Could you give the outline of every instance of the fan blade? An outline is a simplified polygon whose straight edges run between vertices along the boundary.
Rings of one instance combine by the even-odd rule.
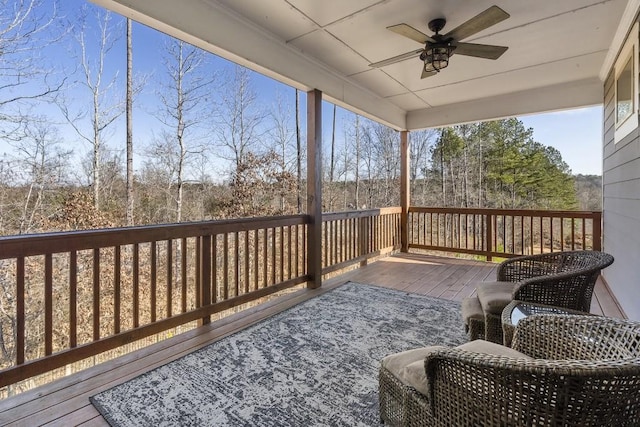
[[[424,45],[428,41],[435,42],[435,40],[418,30],[407,24],[403,23],[387,27],[387,29],[405,37],[409,38],[415,41]]]
[[[455,54],[470,56],[474,57],[490,59],[494,60],[499,58],[503,53],[507,51],[508,47],[491,45],[468,43],[457,43],[454,51],[452,52]]]
[[[443,36],[443,40],[452,39],[456,41],[460,41],[496,24],[510,17],[510,15],[500,8],[494,5],[452,30]]]
[[[422,70],[421,79],[422,79],[433,76],[437,74],[439,73],[436,71],[432,71],[428,72],[424,70],[424,66]]]
[[[409,52],[393,57],[389,58],[385,60],[370,64],[368,65],[371,67],[378,68],[408,59],[415,57],[421,54],[425,49],[418,49],[413,51]]]

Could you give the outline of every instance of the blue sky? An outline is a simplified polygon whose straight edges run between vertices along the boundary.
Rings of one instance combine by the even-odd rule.
[[[600,106],[588,108],[520,117],[525,126],[533,128],[535,141],[557,148],[574,173],[591,174],[601,174],[602,168],[602,130],[602,110]],[[133,23],[134,74],[145,74],[150,82],[134,103],[134,130],[136,161],[138,167],[145,148],[158,133],[159,123],[154,115],[159,109],[156,83],[166,78],[161,56],[167,36],[152,29]],[[266,77],[254,73],[253,84],[262,104],[267,108],[272,107],[277,92],[283,97],[293,115],[294,89]],[[62,43],[50,46],[45,53],[55,58],[61,68],[70,70],[76,67],[78,46],[69,38]],[[125,47],[124,26],[119,29],[121,36],[107,60],[106,80],[118,72],[120,83],[124,88],[125,60]],[[116,151],[124,151],[124,115],[115,124],[108,144]],[[77,21],[76,15],[84,4],[85,0],[66,0],[61,3],[61,12],[71,21]],[[77,156],[91,148],[81,141],[68,126],[61,124],[61,134],[72,143]],[[352,122],[354,114],[338,108],[336,140],[340,143],[346,132],[342,129]],[[326,103],[323,110],[325,147],[330,143],[332,106]],[[84,88],[74,87],[71,92],[79,112],[88,106],[84,101],[89,95]],[[228,70],[233,66],[227,61],[211,55],[211,70]],[[305,98],[303,94],[301,101],[303,109],[301,116],[304,134],[304,110]],[[55,117],[55,108],[50,106],[46,110]],[[114,15],[113,22],[125,20],[121,17]],[[88,8],[96,8],[91,3]],[[88,43],[89,50],[93,44]]]
[[[602,175],[602,106],[591,107],[520,117],[525,126],[534,128],[534,139],[543,144],[553,146],[561,152],[563,159],[571,167],[573,174],[591,174]]]

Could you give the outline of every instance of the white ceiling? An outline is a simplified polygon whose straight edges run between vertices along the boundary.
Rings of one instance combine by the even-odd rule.
[[[413,129],[602,103],[602,85],[599,75],[627,5],[627,0],[327,0],[93,0],[104,6],[301,89],[319,88],[329,100],[399,129]],[[455,55],[451,58],[449,67],[434,77],[421,79],[421,62],[416,58],[377,69],[367,64],[419,48],[420,44],[387,30],[387,26],[404,22],[428,34],[427,21],[441,16],[447,19],[445,33],[494,4],[505,10],[512,17],[463,41],[508,46],[509,50],[496,61]]]

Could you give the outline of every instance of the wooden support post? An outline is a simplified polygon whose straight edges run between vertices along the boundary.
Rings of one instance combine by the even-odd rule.
[[[401,151],[400,156],[401,160],[400,171],[400,196],[402,213],[401,214],[401,252],[408,252],[409,247],[408,220],[410,201],[410,194],[409,171],[410,164],[409,137],[409,131],[401,131],[400,135],[401,139]]]
[[[321,113],[322,103],[322,92],[316,89],[307,93],[307,213],[310,217],[307,235],[307,271],[311,278],[307,287],[314,289],[320,287],[322,282],[322,117]]]
[[[593,241],[592,245],[594,251],[602,251],[602,212],[593,212],[593,227],[592,225],[593,233]]]

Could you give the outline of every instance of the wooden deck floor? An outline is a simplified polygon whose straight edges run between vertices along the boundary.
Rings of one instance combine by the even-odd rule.
[[[458,301],[474,292],[476,282],[495,277],[495,264],[469,260],[412,254],[401,254],[381,259],[367,266],[350,272],[325,282],[323,289],[296,292],[183,334],[59,380],[17,396],[0,401],[0,425],[34,426],[38,425],[61,426],[81,425],[86,426],[103,426],[107,424],[90,403],[88,397],[178,358],[225,336],[308,299],[321,294],[348,281],[371,284]],[[617,305],[604,284],[599,280],[593,300],[592,312],[617,317],[622,315]]]
[[[349,280],[365,283],[452,300],[459,301],[475,292],[475,284],[480,281],[487,280],[495,280],[497,264],[458,258],[449,258],[416,254],[399,254],[394,256],[381,259],[366,267],[355,271]],[[592,313],[614,317],[624,317],[618,304],[603,281],[599,279],[596,284],[591,309]]]

